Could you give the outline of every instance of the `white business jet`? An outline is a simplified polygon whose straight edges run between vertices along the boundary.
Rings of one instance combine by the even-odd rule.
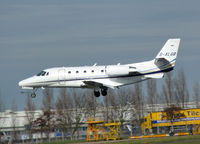
[[[35,91],[39,88],[59,88],[63,87],[76,88],[89,88],[94,89],[94,96],[99,97],[101,93],[105,97],[107,94],[107,89],[110,88],[112,89],[131,84],[154,78],[163,78],[164,74],[165,73],[170,71],[174,68],[178,50],[180,41],[180,39],[169,39],[155,58],[155,59],[148,61],[137,63],[127,64],[123,65],[117,64],[118,65],[97,66],[95,63],[93,66],[71,67],[59,67],[46,69],[35,75],[19,82],[19,86],[23,89],[32,89],[31,97],[36,97]]]

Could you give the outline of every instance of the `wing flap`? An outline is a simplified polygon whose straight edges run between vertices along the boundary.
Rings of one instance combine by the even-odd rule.
[[[118,84],[114,84],[112,81],[112,83],[107,81],[106,83],[106,81],[96,80],[89,80],[87,81],[82,81],[87,85],[85,86],[92,87],[99,87],[100,88],[105,87],[109,88],[114,89],[118,86]]]

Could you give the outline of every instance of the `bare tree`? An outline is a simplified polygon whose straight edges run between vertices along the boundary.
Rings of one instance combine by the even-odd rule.
[[[4,119],[1,119],[3,117],[1,112],[5,111],[4,110],[4,102],[1,96],[1,88],[0,90],[0,112],[1,116],[0,114],[0,119],[1,124],[0,125],[3,126],[5,121]],[[1,133],[1,128],[3,127],[0,127],[0,131]]]
[[[5,113],[2,111],[5,111],[5,106],[4,99],[2,97],[1,92],[1,88],[0,91],[0,135],[1,133],[2,134],[1,132],[3,128],[4,126],[5,128],[6,119],[3,117],[5,117]],[[0,136],[0,140],[1,139],[1,135]]]
[[[45,88],[43,91],[43,99],[42,104],[43,104],[42,108],[46,110],[50,110],[54,108],[54,104],[53,93],[53,89],[49,88]]]
[[[4,109],[4,102],[2,98],[1,92],[1,88],[0,90],[0,111],[1,113]]]
[[[137,119],[140,120],[144,115],[144,99],[142,89],[142,83],[137,83],[135,84],[134,85],[134,90],[133,97],[134,97],[133,99],[135,100],[134,107],[135,105],[135,109],[137,112]]]
[[[171,72],[167,73],[166,76],[165,81],[162,87],[162,93],[164,97],[165,102],[169,107],[174,101],[174,97],[172,96],[176,96],[174,94],[174,83]]]
[[[49,88],[47,88],[43,90],[43,98],[42,105],[43,115],[40,116],[40,119],[44,121],[45,121],[45,125],[44,126],[46,135],[49,140],[50,141],[51,141],[50,134],[53,129],[54,129],[55,125],[53,124],[56,124],[52,121],[54,121],[53,117],[54,119],[53,115],[55,114],[52,110],[54,107],[53,93],[53,89]],[[36,123],[38,119],[39,120],[38,118],[36,121]]]
[[[181,107],[184,108],[187,101],[188,103],[189,101],[189,92],[188,92],[186,80],[185,75],[183,70],[180,70],[178,73],[177,80],[176,78],[175,85],[175,92],[176,96],[178,99],[179,101],[180,99]]]
[[[78,91],[80,92],[74,90],[73,88],[72,90],[72,98],[73,116],[72,114],[73,120],[73,124],[70,130],[71,135],[71,139],[75,138],[74,137],[75,132],[77,131],[81,123],[85,122],[84,121],[86,110],[86,101],[87,101],[86,97],[83,92]]]
[[[32,139],[33,128],[32,130],[33,126],[33,123],[35,119],[35,113],[36,107],[34,103],[31,98],[30,94],[28,92],[27,96],[26,101],[25,113],[26,111],[26,116],[28,123],[26,126],[26,128],[28,132],[29,138]]]
[[[11,108],[12,112],[11,113],[11,117],[12,127],[12,131],[11,138],[12,136],[11,140],[13,141],[16,141],[17,139],[17,128],[16,130],[17,122],[17,115],[16,117],[17,106],[14,98],[13,98]]]
[[[46,138],[47,137],[49,141],[51,141],[50,136],[50,132],[53,131],[54,127],[55,129],[55,112],[50,110],[43,110],[43,113],[35,120],[33,124],[34,124],[34,131],[42,133],[41,134],[41,139],[43,135],[43,133],[46,134]]]
[[[65,90],[66,89],[61,89],[60,92],[60,94],[58,98],[56,103],[56,107],[58,115],[57,121],[59,129],[62,129],[64,133],[65,132],[67,131],[71,133],[70,134],[71,139],[73,139],[76,137],[74,136],[81,124],[85,122],[85,117],[87,113],[87,106],[86,108],[87,102],[87,93],[83,93],[82,91],[75,91],[73,88],[70,92]]]
[[[164,112],[162,116],[162,119],[169,120],[171,124],[170,136],[173,136],[174,134],[174,130],[173,123],[179,119],[181,118],[185,118],[185,114],[183,113],[181,113],[182,108],[178,107],[174,105],[170,105],[169,107],[164,109]]]
[[[108,121],[109,117],[109,96],[110,94],[108,89],[108,93],[106,97],[103,97],[103,106],[104,108],[103,113],[104,121]]]
[[[142,85],[143,87],[142,83],[135,83],[133,89],[133,93],[131,90],[131,94],[129,104],[130,104],[129,111],[130,122],[135,126],[133,127],[137,127],[140,128],[142,117],[143,119],[144,113],[144,95],[142,91]]]
[[[132,93],[134,92],[132,91],[131,91],[130,87],[126,88],[122,88],[118,90],[117,89],[116,96],[116,111],[115,111],[117,115],[117,119],[120,121],[121,125],[122,127],[124,123],[124,122],[128,120],[127,118],[128,118],[130,106],[131,106],[129,102],[130,102]]]
[[[59,97],[57,99],[56,104],[57,116],[58,114],[57,119],[57,126],[61,131],[62,129],[63,134],[62,135],[64,140],[65,136],[65,133],[69,131],[72,127],[73,123],[73,119],[72,100],[70,93],[68,91],[67,92],[65,88],[61,88],[60,91]]]
[[[117,103],[116,100],[116,92],[115,94],[114,90],[109,89],[108,92],[107,96],[104,97],[104,101],[103,105],[104,103],[104,108],[105,108],[103,113],[105,121],[112,121],[116,120],[116,113],[115,111]]]
[[[87,109],[86,113],[89,118],[96,118],[96,116],[99,104],[96,97],[94,95],[92,90],[87,90],[84,94],[87,100],[86,102],[87,104],[86,105],[86,109]]]
[[[152,79],[151,79],[147,81],[147,90],[148,94],[147,92],[148,99],[148,103],[151,107],[151,110],[153,113],[154,109],[154,104],[155,104],[158,102],[156,101],[158,96],[157,91],[156,80]]]
[[[193,101],[195,102],[196,108],[200,108],[200,103],[199,105],[200,97],[200,93],[199,84],[200,83],[196,82],[195,83],[193,86],[193,92],[194,96],[193,97]]]

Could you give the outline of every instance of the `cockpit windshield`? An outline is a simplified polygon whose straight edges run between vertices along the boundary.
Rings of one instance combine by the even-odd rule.
[[[36,75],[39,76],[43,76],[48,75],[48,72],[42,71]]]

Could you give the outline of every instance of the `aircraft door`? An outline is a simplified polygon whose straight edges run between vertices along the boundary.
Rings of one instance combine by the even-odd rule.
[[[64,69],[59,69],[58,72],[58,76],[59,84],[61,85],[65,85],[66,83],[66,70]]]

